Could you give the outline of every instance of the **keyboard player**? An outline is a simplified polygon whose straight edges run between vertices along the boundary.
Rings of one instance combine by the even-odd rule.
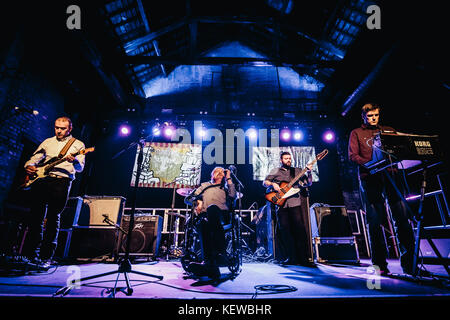
[[[381,225],[385,218],[386,212],[384,209],[384,197],[387,197],[391,210],[401,254],[400,263],[404,273],[412,275],[413,269],[414,247],[415,240],[413,230],[408,220],[409,218],[405,204],[398,195],[392,183],[388,180],[383,170],[372,174],[363,165],[371,160],[372,156],[372,146],[377,135],[382,131],[395,132],[392,127],[384,126],[379,124],[381,107],[376,104],[368,103],[363,106],[361,112],[363,123],[360,127],[353,130],[350,135],[348,149],[349,159],[358,165],[358,173],[361,199],[366,215],[370,239],[372,263],[378,267],[381,275],[386,275],[390,273],[387,261],[387,251]],[[390,168],[389,172],[395,182],[398,189],[405,195],[405,187],[401,180],[400,173],[395,169]]]

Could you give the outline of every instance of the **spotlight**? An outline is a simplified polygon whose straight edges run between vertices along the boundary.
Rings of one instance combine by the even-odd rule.
[[[335,135],[333,131],[329,130],[328,130],[324,132],[323,136],[323,140],[326,142],[330,143],[334,142],[335,138]]]
[[[121,125],[119,129],[119,135],[124,136],[128,136],[130,134],[131,130],[131,128],[127,125]]]
[[[152,132],[154,136],[160,136],[161,132],[160,128],[158,127],[160,126],[155,126],[152,128]]]
[[[170,126],[166,126],[163,130],[164,136],[168,138],[170,138],[174,135],[175,131],[175,128],[174,127],[169,125]]]
[[[256,139],[257,137],[257,133],[256,129],[252,128],[247,130],[247,134],[250,139]]]
[[[303,140],[304,135],[302,131],[298,130],[295,130],[293,136],[294,140],[299,141]]]
[[[205,138],[206,132],[206,131],[203,127],[198,133],[199,136],[203,138],[204,136]]]
[[[290,140],[291,136],[291,131],[290,133],[289,129],[283,129],[281,132],[281,139],[285,141],[286,141]]]

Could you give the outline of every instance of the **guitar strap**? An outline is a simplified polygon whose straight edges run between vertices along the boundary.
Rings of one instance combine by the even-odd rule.
[[[72,137],[66,144],[62,150],[60,152],[58,156],[59,160],[60,159],[65,156],[68,150],[74,142],[75,142],[76,138]]]

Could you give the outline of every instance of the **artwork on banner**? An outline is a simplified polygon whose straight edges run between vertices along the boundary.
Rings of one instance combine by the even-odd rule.
[[[292,162],[292,167],[305,168],[307,164],[315,160],[315,148],[312,146],[288,146],[284,147],[253,147],[252,153],[253,179],[262,182],[272,169],[280,167],[280,154],[286,151],[291,154]],[[319,181],[319,172],[317,163],[315,163],[312,172],[313,182]]]
[[[146,142],[143,149],[143,160],[141,173],[138,185],[139,187],[162,188],[176,188],[195,187],[200,185],[202,157],[202,152],[201,145],[195,144],[171,143]],[[134,186],[136,177],[137,167],[137,161],[140,147],[138,145],[131,181],[131,186]]]

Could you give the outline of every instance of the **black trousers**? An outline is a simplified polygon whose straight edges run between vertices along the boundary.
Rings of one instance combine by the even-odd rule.
[[[68,178],[58,178],[48,177],[35,182],[30,190],[31,206],[31,211],[30,220],[28,224],[29,228],[26,241],[25,251],[24,255],[31,258],[38,257],[42,259],[52,259],[57,245],[58,234],[60,225],[60,215],[66,205],[72,181]]]
[[[373,264],[383,268],[387,266],[387,251],[381,226],[386,219],[386,212],[384,208],[384,199],[387,198],[392,214],[394,229],[398,237],[401,255],[400,262],[404,272],[409,274],[412,270],[415,240],[413,229],[409,222],[409,218],[405,203],[402,198],[398,195],[397,190],[405,197],[405,189],[401,177],[401,173],[397,172],[392,176],[392,173],[379,172],[360,180],[360,184],[361,198],[366,215],[369,231],[369,235],[371,246],[372,260]],[[386,174],[390,174],[397,188],[391,183]]]
[[[302,205],[288,208],[279,208],[277,212],[278,226],[279,237],[283,250],[285,260],[286,258],[290,264],[303,264],[307,263],[309,258],[312,258],[310,252],[310,230],[308,221],[309,217],[308,209],[306,205],[306,198],[302,197]]]
[[[227,215],[229,215],[229,211],[221,210],[217,205],[212,205],[207,208],[206,213],[202,213],[203,217],[201,221],[201,233],[203,249],[203,257],[205,262],[212,263],[214,264],[216,259],[219,254],[224,254],[226,249],[225,233],[223,227],[222,222]]]

